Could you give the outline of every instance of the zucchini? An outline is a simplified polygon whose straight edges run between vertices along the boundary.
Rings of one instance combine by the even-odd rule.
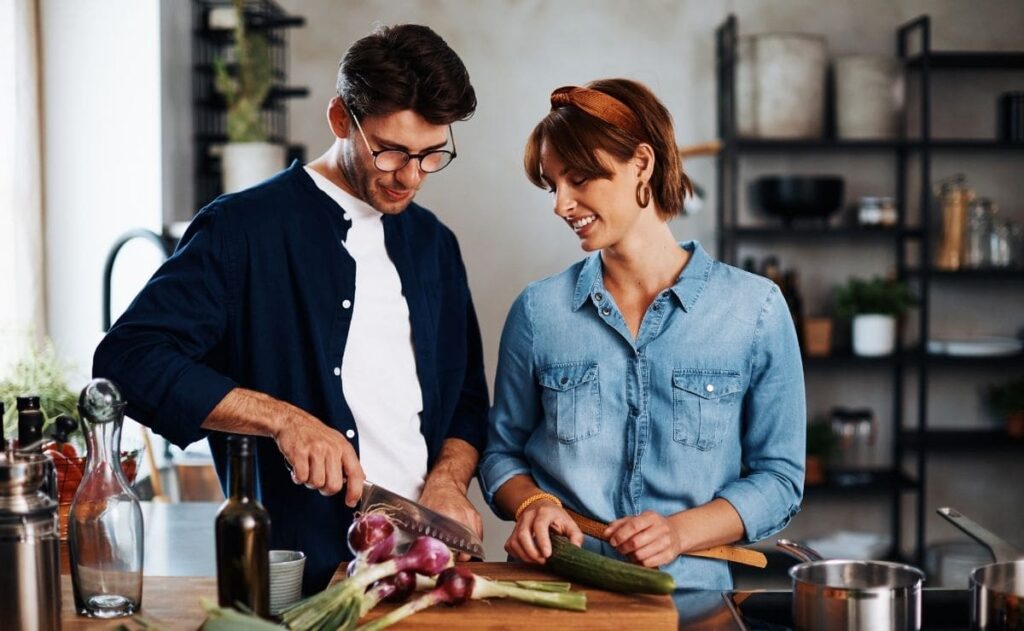
[[[626,593],[669,594],[677,588],[674,579],[670,574],[659,570],[651,569],[609,558],[574,545],[565,537],[551,534],[552,554],[545,563],[545,567],[558,575],[605,590]]]

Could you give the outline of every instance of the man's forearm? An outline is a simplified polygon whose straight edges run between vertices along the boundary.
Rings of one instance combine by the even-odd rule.
[[[269,437],[275,437],[278,431],[281,419],[291,406],[268,395],[256,391],[239,388],[234,388],[216,405],[201,425],[204,429],[230,433],[244,434]]]
[[[479,458],[479,451],[469,443],[461,439],[449,438],[444,441],[440,454],[425,483],[427,485],[440,482],[451,482],[457,485],[464,494],[467,490],[470,481],[475,473]]]

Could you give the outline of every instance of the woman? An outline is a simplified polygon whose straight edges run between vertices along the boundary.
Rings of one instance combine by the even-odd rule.
[[[794,327],[779,288],[767,280],[713,260],[698,242],[677,243],[668,226],[691,188],[677,156],[671,115],[646,87],[622,78],[555,90],[551,110],[529,136],[524,163],[529,180],[552,193],[555,214],[577,234],[583,250],[594,254],[557,275],[528,285],[512,306],[502,337],[488,445],[480,465],[485,494],[495,511],[517,521],[505,549],[523,561],[542,563],[551,553],[549,529],[600,553],[671,572],[681,588],[729,589],[732,580],[725,562],[679,555],[717,545],[760,540],[783,528],[797,511],[802,494],[806,419],[802,368]],[[584,537],[569,511],[607,523],[602,538]]]

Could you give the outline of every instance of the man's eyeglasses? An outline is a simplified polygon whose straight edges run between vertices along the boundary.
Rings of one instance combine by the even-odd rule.
[[[419,160],[419,168],[426,173],[434,173],[443,169],[451,163],[457,155],[453,132],[449,124],[449,132],[452,142],[452,150],[436,149],[417,154],[411,154],[406,151],[397,149],[373,150],[370,146],[357,117],[353,114],[351,108],[348,108],[348,112],[360,133],[377,169],[383,172],[395,172],[406,166],[410,160],[415,159]]]

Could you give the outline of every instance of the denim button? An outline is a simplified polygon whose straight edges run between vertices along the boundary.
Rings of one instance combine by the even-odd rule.
[[[668,298],[670,292],[668,291],[663,291],[661,295],[662,298]]]
[[[653,310],[656,311],[660,311],[660,304],[657,304],[657,303],[653,305]]]
[[[567,384],[568,382],[568,378],[564,376],[560,378],[559,383],[563,385]]]
[[[602,302],[604,297],[602,293],[599,292],[594,294],[594,299],[598,302]]]
[[[602,315],[607,316],[605,317],[610,316],[611,312],[610,308],[606,307],[601,310]]]
[[[714,392],[715,388],[713,384],[707,384],[705,388],[708,393]]]
[[[635,406],[630,406],[629,411],[631,416],[638,416],[638,410]]]

